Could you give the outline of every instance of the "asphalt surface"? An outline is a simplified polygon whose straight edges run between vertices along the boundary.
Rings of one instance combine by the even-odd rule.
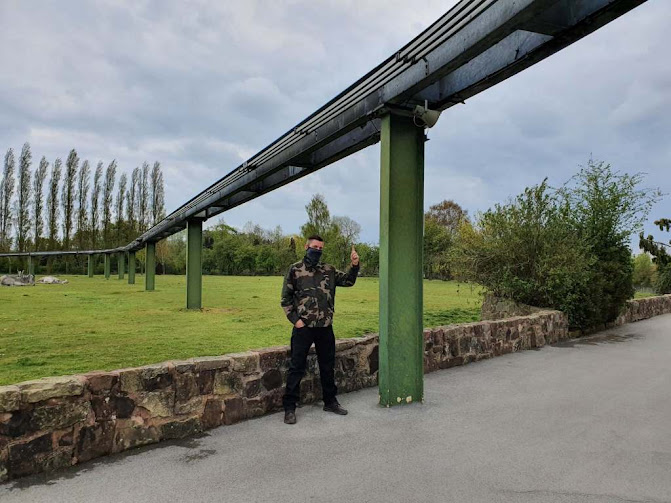
[[[513,354],[428,375],[425,381],[425,402],[387,409],[377,407],[377,388],[341,395],[340,402],[351,411],[347,417],[324,413],[318,405],[298,409],[298,424],[285,426],[279,413],[210,431],[200,438],[160,444],[91,462],[50,477],[36,476],[0,485],[0,503],[157,502],[388,502],[671,502],[671,314],[625,326],[568,344]]]

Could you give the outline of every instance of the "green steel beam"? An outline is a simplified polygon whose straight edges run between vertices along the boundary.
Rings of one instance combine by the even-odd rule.
[[[187,221],[187,239],[186,262],[187,296],[187,309],[202,309],[202,220],[196,219]]]
[[[88,255],[88,277],[93,279],[94,275],[94,255]]]
[[[413,118],[392,114],[383,117],[381,131],[380,255],[379,282],[380,289],[379,326],[379,385],[380,405],[387,406],[423,401],[423,337],[422,306],[423,302],[422,279],[423,225],[424,129],[413,124]]]
[[[118,273],[118,277],[119,281],[124,279],[125,270],[124,272],[125,266],[125,252],[119,252],[117,255]]]
[[[28,274],[34,276],[35,274],[35,267],[34,262],[32,256],[28,256]]]
[[[104,275],[105,279],[109,279],[110,277],[110,270],[111,266],[110,265],[110,254],[105,252],[104,257]]]
[[[154,291],[155,287],[155,243],[149,241],[146,245],[146,256],[145,260],[146,264],[145,269],[145,291]]]
[[[128,284],[135,284],[135,274],[136,270],[135,257],[135,252],[129,252],[128,255]]]

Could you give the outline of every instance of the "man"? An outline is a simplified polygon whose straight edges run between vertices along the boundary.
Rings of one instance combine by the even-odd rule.
[[[283,284],[281,304],[289,321],[293,324],[291,340],[291,358],[283,404],[285,412],[284,422],[288,424],[296,424],[295,410],[300,397],[300,382],[305,373],[306,361],[310,347],[314,342],[318,360],[324,405],[323,410],[345,416],[348,411],[341,407],[336,398],[337,390],[334,377],[335,349],[335,339],[332,326],[336,286],[354,286],[359,269],[359,257],[353,245],[351,251],[351,265],[347,272],[338,271],[331,265],[320,263],[324,242],[320,236],[313,235],[308,238],[305,248],[306,252],[303,260],[291,266]]]

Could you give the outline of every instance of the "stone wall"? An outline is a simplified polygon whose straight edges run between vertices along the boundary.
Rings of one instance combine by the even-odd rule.
[[[144,367],[42,379],[0,387],[0,481],[39,472],[55,470],[87,461],[97,457],[164,440],[181,438],[222,425],[228,425],[280,409],[287,368],[288,346],[280,346],[241,353],[168,362]],[[544,311],[528,316],[432,328],[424,331],[425,350],[424,363],[426,373],[521,350],[535,348],[569,337],[566,315],[556,311]],[[377,385],[378,368],[378,335],[336,340],[336,379],[341,393]],[[671,311],[671,296],[634,301],[622,319],[632,321]],[[316,356],[313,349],[308,360],[308,372],[301,385],[301,402],[308,403],[320,399],[321,393]]]
[[[617,319],[614,324],[616,326],[645,319],[664,314],[671,313],[671,294],[645,298],[628,301],[624,311]]]

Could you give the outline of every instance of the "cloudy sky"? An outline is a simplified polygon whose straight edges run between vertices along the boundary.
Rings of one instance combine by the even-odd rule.
[[[216,1],[50,1],[0,0],[0,148],[19,150],[25,141],[31,142],[34,157],[65,158],[72,147],[91,162],[117,160],[121,170],[128,173],[143,161],[161,161],[165,171],[167,209],[171,211],[285,132],[420,32],[457,1],[346,0]],[[454,199],[472,214],[503,201],[547,176],[555,186],[564,182],[591,156],[609,162],[622,172],[648,172],[647,183],[671,194],[671,67],[667,35],[671,1],[650,0],[632,12],[541,63],[444,113],[427,142],[425,200],[427,207],[444,199]],[[362,225],[362,240],[378,241],[379,189],[379,149],[377,145],[223,215],[227,223],[240,227],[250,220],[269,228],[280,224],[285,232],[296,232],[305,220],[305,206],[314,193],[323,193],[333,214],[350,216]],[[651,217],[671,216],[671,195],[657,205]]]

